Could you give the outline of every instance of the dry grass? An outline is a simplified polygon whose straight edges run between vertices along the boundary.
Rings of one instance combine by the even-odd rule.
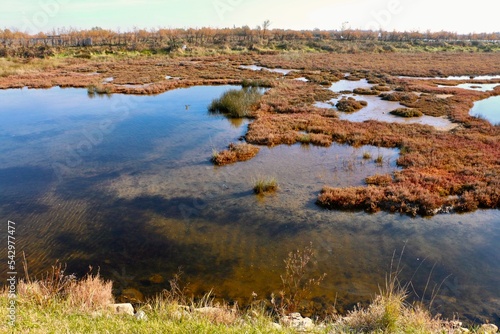
[[[358,101],[351,97],[347,98],[343,98],[337,102],[335,106],[339,111],[346,112],[353,112],[357,111],[361,109],[368,104],[367,103],[366,101]]]
[[[281,315],[287,315],[291,313],[299,311],[299,307],[308,297],[311,291],[315,286],[319,286],[326,276],[326,273],[316,277],[310,277],[310,271],[309,266],[314,259],[315,253],[311,244],[302,250],[298,250],[289,253],[287,258],[284,260],[285,266],[285,271],[280,276],[282,283],[282,290],[280,291],[279,302],[273,298],[271,302],[276,311]]]
[[[371,185],[376,185],[381,186],[390,184],[392,181],[392,176],[388,174],[381,175],[377,174],[376,175],[370,176],[365,179],[366,184]]]
[[[261,66],[292,68],[299,68],[311,71],[329,71],[334,70],[344,72],[350,72],[354,77],[361,69],[370,72],[387,74],[396,76],[401,75],[419,77],[461,75],[487,75],[500,73],[500,53],[496,52],[490,53],[465,53],[453,52],[431,53],[416,52],[394,53],[374,53],[360,52],[347,55],[338,53],[302,54],[298,57],[291,57],[284,55],[273,56],[263,55],[258,58]]]
[[[212,154],[212,162],[217,165],[221,166],[233,163],[240,161],[245,161],[250,159],[257,155],[260,149],[258,146],[253,145],[245,143],[241,143],[237,144],[229,144],[228,149],[219,152],[214,150]]]
[[[60,263],[56,263],[49,272],[48,272],[39,279],[32,280],[29,277],[25,280],[21,280],[18,284],[18,296],[21,303],[32,303],[42,306],[47,306],[51,305],[55,302],[59,302],[74,310],[76,309],[83,312],[90,312],[105,309],[108,304],[113,303],[114,299],[112,293],[112,282],[103,280],[98,273],[94,275],[90,273],[86,275],[83,279],[77,280],[75,276],[71,275],[66,275],[63,268]]]
[[[197,303],[192,305],[191,309],[192,308],[197,316],[204,318],[215,324],[232,325],[236,324],[241,318],[242,313],[241,313],[236,304],[232,306],[230,306],[226,303],[215,302],[213,297],[208,293]]]
[[[424,114],[422,112],[416,109],[406,108],[400,108],[390,111],[390,115],[391,114],[398,116],[407,118],[416,117],[420,117]]]
[[[371,159],[371,157],[372,157],[370,152],[365,151],[364,153],[363,151],[363,156],[361,157],[365,160]]]
[[[361,95],[378,95],[381,93],[374,87],[370,89],[364,88],[357,88],[353,90],[353,93]]]
[[[311,245],[304,249],[289,253],[281,278],[283,286],[279,297],[271,300],[269,305],[272,309],[265,310],[265,301],[261,301],[245,310],[240,310],[238,306],[216,301],[210,292],[197,302],[188,299],[186,291],[179,286],[180,272],[170,280],[170,289],[151,299],[141,306],[137,305],[138,311],[137,315],[142,313],[146,319],[140,320],[132,316],[114,315],[107,306],[113,299],[111,293],[111,282],[104,281],[98,274],[89,274],[79,280],[64,274],[62,266],[56,263],[49,272],[39,280],[30,280],[19,282],[17,293],[17,311],[14,332],[42,333],[67,331],[73,333],[116,332],[153,333],[167,332],[172,333],[248,333],[297,333],[296,327],[278,326],[276,322],[289,313],[301,310],[312,288],[320,285],[325,276],[309,277],[309,266],[314,259],[314,252]],[[388,276],[385,286],[367,307],[358,306],[344,316],[335,314],[310,330],[315,333],[461,333],[461,323],[442,320],[438,316],[434,317],[424,307],[408,303],[408,285],[402,286],[398,278],[400,271],[399,265],[394,269],[391,261],[391,271]],[[7,302],[9,290],[5,287],[0,293],[0,299]],[[0,326],[0,330],[8,330],[5,324]],[[7,307],[0,312],[6,316]]]
[[[397,102],[395,101],[407,103],[412,103],[416,102],[419,98],[417,94],[405,92],[394,92],[392,93],[384,93],[380,95],[383,101],[384,100],[390,101]]]
[[[278,190],[278,183],[276,179],[274,178],[260,178],[255,181],[254,187],[253,189],[256,194],[260,195],[268,193],[272,193]]]
[[[88,274],[83,279],[71,283],[66,292],[66,299],[69,306],[75,309],[78,309],[82,311],[89,311],[103,309],[108,305],[114,302],[114,298],[112,294],[112,282],[104,280],[100,277],[99,273],[94,275]]]
[[[260,111],[286,114],[310,112],[316,112],[316,113],[324,111],[319,108],[314,108],[312,105],[317,101],[326,101],[337,96],[338,95],[330,90],[312,83],[293,80],[279,82],[270,90],[265,94],[259,107]]]
[[[366,333],[441,333],[447,329],[453,329],[449,325],[453,322],[441,320],[439,316],[432,316],[429,311],[420,304],[412,304],[408,302],[409,296],[409,288],[412,282],[402,285],[399,279],[402,270],[400,266],[404,248],[400,255],[398,263],[394,263],[394,253],[391,262],[390,272],[386,278],[385,285],[375,297],[368,307],[363,307],[357,306],[344,317],[340,317],[338,324],[345,328],[347,327],[349,332]],[[433,293],[438,293],[439,287]],[[450,330],[450,334],[455,332]]]
[[[350,332],[361,333],[441,333],[446,330],[447,322],[433,316],[426,310],[417,306],[413,306],[405,302],[406,296],[405,291],[399,291],[394,293],[384,293],[377,296],[367,308],[357,307],[346,316],[339,321],[340,327],[347,327]]]

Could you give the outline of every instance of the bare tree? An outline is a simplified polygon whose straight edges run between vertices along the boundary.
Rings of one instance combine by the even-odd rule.
[[[262,25],[262,38],[265,39],[265,36],[267,31],[271,24],[271,21],[268,19],[264,21]]]

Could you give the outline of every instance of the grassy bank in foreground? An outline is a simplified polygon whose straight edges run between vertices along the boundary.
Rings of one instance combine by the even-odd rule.
[[[135,314],[118,314],[109,303],[113,303],[112,290],[112,283],[104,280],[98,275],[88,275],[80,280],[56,270],[41,280],[18,283],[15,301],[15,318],[14,325],[8,321],[11,301],[8,290],[4,289],[0,294],[1,307],[0,315],[4,320],[0,326],[0,332],[5,333],[255,333],[463,333],[471,332],[482,333],[495,333],[498,329],[492,325],[486,325],[465,329],[459,321],[447,321],[432,316],[424,307],[408,304],[406,291],[398,285],[398,280],[394,276],[368,307],[355,309],[344,316],[333,314],[323,321],[313,321],[308,318],[303,318],[297,313],[293,314],[279,302],[273,303],[273,308],[266,308],[264,301],[257,302],[243,311],[234,306],[216,304],[210,296],[206,296],[196,303],[188,300],[175,283],[171,283],[171,289],[140,305],[135,305]]]
[[[4,333],[230,333],[294,333],[301,332],[301,323],[294,323],[272,311],[267,311],[261,306],[256,306],[243,310],[223,305],[213,305],[208,298],[197,304],[184,305],[181,299],[174,298],[168,293],[158,297],[141,306],[136,307],[136,315],[116,314],[107,306],[109,302],[107,297],[111,296],[111,285],[96,277],[77,282],[71,290],[64,293],[40,295],[40,283],[20,284],[20,291],[16,300],[15,323],[13,327],[5,321],[0,326],[0,331]],[[407,304],[403,290],[384,291],[376,297],[370,306],[353,310],[345,317],[333,316],[329,319],[319,322],[302,322],[308,333],[463,333],[468,332],[487,333],[483,327],[464,329],[459,322],[445,321],[433,317],[424,309]],[[0,297],[2,319],[8,319],[8,292],[3,291]]]
[[[142,319],[138,317],[124,314],[115,314],[107,307],[111,293],[111,285],[95,277],[75,284],[63,294],[39,295],[41,283],[21,284],[16,306],[16,322],[14,328],[4,322],[0,331],[18,333],[185,333],[294,333],[300,330],[273,313],[264,311],[262,307],[255,307],[244,311],[231,307],[211,304],[207,299],[197,305],[184,306],[179,300],[167,295],[159,297],[140,307],[136,311],[143,312],[146,317]],[[404,295],[388,293],[377,297],[372,305],[366,309],[355,310],[346,317],[316,323],[308,328],[311,333],[389,332],[403,332],[428,333],[448,331],[451,325],[432,318],[426,311],[404,305]],[[4,291],[0,298],[2,305],[8,305],[8,294]],[[1,317],[6,320],[8,311],[6,307],[2,307]],[[78,295],[84,291],[86,295]]]

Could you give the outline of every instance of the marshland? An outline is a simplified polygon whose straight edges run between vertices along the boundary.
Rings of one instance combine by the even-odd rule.
[[[135,43],[110,42],[88,46],[5,46],[0,61],[0,215],[17,224],[18,254],[24,253],[32,277],[42,277],[57,262],[66,264],[65,272],[83,278],[91,265],[110,286],[105,287],[116,301],[132,302],[137,310],[153,305],[152,321],[167,311],[150,299],[173,290],[171,278],[178,277],[183,297],[204,306],[204,295],[241,313],[258,305],[264,314],[278,313],[290,252],[307,249],[315,250],[303,277],[322,278],[294,303],[294,310],[320,321],[352,313],[358,303],[361,308],[380,303],[379,289],[394,272],[390,262],[398,262],[397,281],[408,290],[404,306],[417,305],[429,310],[427,321],[438,314],[473,326],[488,322],[500,324],[500,210],[500,77],[499,42],[403,40],[371,40],[354,37],[345,41],[307,36],[287,39],[272,30],[260,37],[195,40],[179,31],[177,44],[151,45],[147,37]],[[452,325],[433,324],[432,332]],[[34,314],[22,314],[23,319],[37,319]],[[8,236],[2,234],[0,241],[6,245]],[[7,264],[6,252],[0,259]]]

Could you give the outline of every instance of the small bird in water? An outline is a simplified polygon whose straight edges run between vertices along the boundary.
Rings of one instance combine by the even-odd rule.
[[[191,105],[185,105],[185,110],[188,110],[190,106]]]

